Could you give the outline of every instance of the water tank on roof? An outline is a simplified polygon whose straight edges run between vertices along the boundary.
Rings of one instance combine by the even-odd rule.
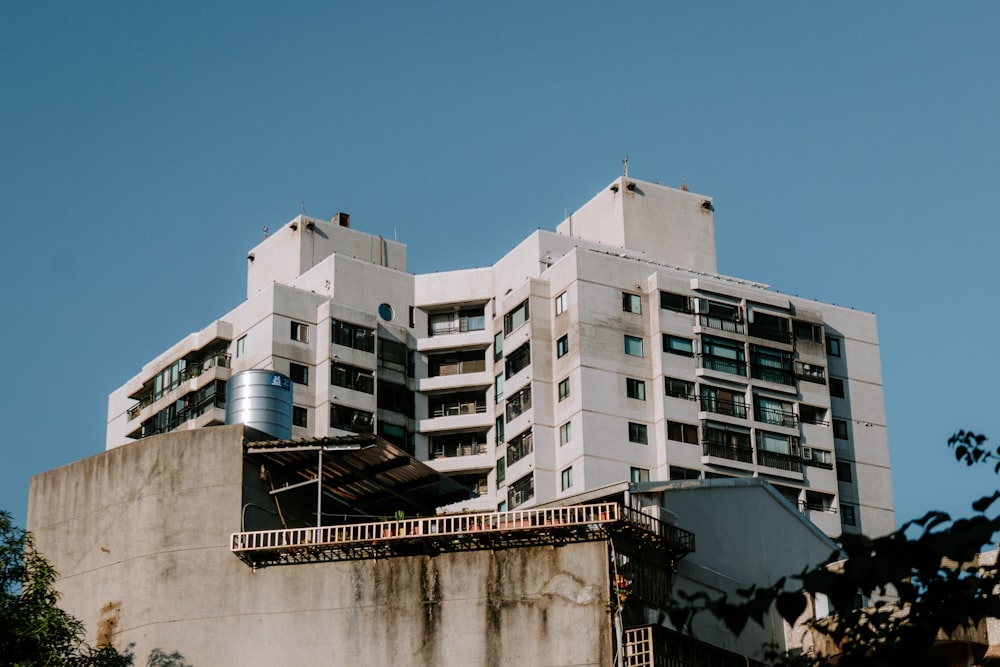
[[[244,424],[282,440],[291,438],[292,414],[292,384],[290,379],[283,374],[268,370],[255,369],[243,371],[233,375],[227,384],[225,424]]]

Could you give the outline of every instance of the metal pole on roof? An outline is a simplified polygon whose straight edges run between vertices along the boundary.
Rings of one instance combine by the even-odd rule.
[[[322,498],[323,486],[322,482],[323,472],[323,450],[321,447],[318,451],[317,489],[316,526],[319,527],[322,525]]]

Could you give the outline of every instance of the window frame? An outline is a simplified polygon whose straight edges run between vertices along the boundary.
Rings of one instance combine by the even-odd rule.
[[[569,349],[568,340],[568,334],[565,334],[556,340],[556,359],[561,358],[569,353]]]
[[[289,379],[295,384],[299,384],[305,386],[309,386],[309,368],[307,365],[299,364],[295,362],[289,362]]]
[[[843,349],[843,339],[839,337],[827,335],[825,340],[826,342],[826,354],[830,357],[841,357]]]
[[[688,357],[694,357],[694,340],[684,337],[672,334],[664,333],[662,336],[662,347],[664,353]],[[677,343],[682,343],[681,347],[676,346]]]
[[[504,322],[504,334],[506,338],[513,332],[528,323],[530,319],[530,314],[529,299],[525,299],[506,313],[503,318]]]
[[[624,334],[624,352],[627,356],[631,356],[641,358],[644,356],[643,343],[643,338]],[[635,354],[637,350],[639,354]]]
[[[628,439],[630,443],[645,445],[648,445],[648,426],[649,425],[630,421],[628,424]]]
[[[567,293],[565,290],[554,298],[555,309],[555,315],[558,316],[564,313],[568,308],[568,298]]]
[[[645,468],[638,467],[630,467],[630,483],[641,483],[650,481],[650,470]]]
[[[645,381],[635,378],[626,378],[626,396],[631,399],[644,401],[646,400]]]
[[[570,390],[569,379],[568,377],[559,381],[557,388],[558,401],[560,402],[564,400],[570,396]]]
[[[831,421],[834,439],[849,441],[850,439],[850,435],[849,426],[847,420],[837,418],[833,418]]]
[[[304,428],[308,428],[308,408],[302,406],[292,405],[292,426]]]
[[[290,322],[290,338],[291,340],[308,344],[309,340],[309,328],[308,324],[292,320]]]
[[[664,376],[664,391],[666,396],[688,400],[697,400],[697,396],[695,392],[695,383],[684,379]],[[688,391],[682,394],[675,391],[671,391],[671,386],[677,384],[683,384]]]
[[[641,295],[627,292],[622,292],[622,310],[629,313],[638,314],[642,314]]]
[[[571,465],[561,471],[561,491],[565,491],[573,486],[573,466]]]
[[[569,421],[559,426],[559,445],[563,446],[572,442],[572,421]]]
[[[674,442],[679,442],[696,445],[699,444],[698,437],[698,426],[694,424],[690,424],[673,420],[668,420],[666,428],[667,432],[667,439]]]
[[[829,377],[829,390],[831,397],[845,399],[846,397],[846,386],[843,378],[833,377]]]

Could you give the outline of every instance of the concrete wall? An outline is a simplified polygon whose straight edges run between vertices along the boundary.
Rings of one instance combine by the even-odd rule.
[[[89,641],[105,635],[120,649],[132,643],[140,665],[153,648],[179,653],[192,665],[301,664],[404,665],[608,665],[611,657],[607,544],[601,543],[458,553],[394,559],[286,566],[253,571],[228,551],[229,533],[239,530],[243,505],[242,427],[233,426],[164,435],[129,444],[33,478],[31,487],[28,522],[42,551],[59,571],[63,608],[85,621]]]

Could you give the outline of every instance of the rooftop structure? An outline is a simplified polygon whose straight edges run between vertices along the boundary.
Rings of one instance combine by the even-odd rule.
[[[107,448],[155,435],[223,423],[226,382],[233,372],[269,368],[293,380],[293,438],[316,439],[374,432],[476,494],[452,508],[499,514],[555,501],[623,480],[635,482],[728,478],[764,478],[828,536],[851,530],[883,535],[895,527],[875,315],[777,293],[759,283],[718,274],[713,201],[710,197],[622,176],[550,231],[536,230],[493,265],[484,268],[415,275],[406,272],[406,246],[353,228],[346,213],[327,221],[298,215],[248,253],[247,300],[159,355],[109,397]]]

